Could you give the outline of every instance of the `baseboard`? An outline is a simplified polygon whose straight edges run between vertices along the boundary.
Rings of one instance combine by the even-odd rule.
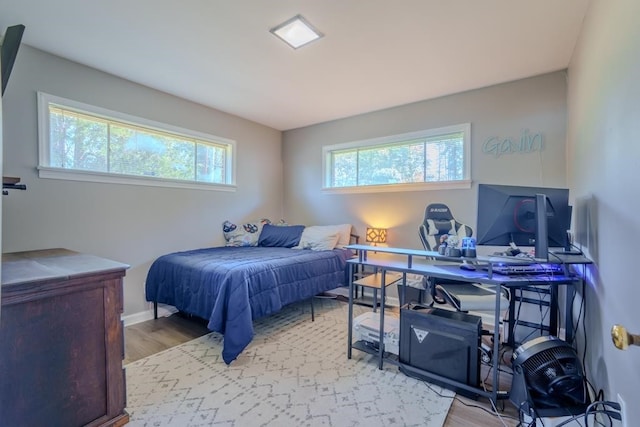
[[[153,308],[149,308],[151,309],[140,312],[131,314],[121,317],[125,327],[131,325],[154,319]],[[158,317],[167,317],[179,311],[175,307],[168,305],[158,305]],[[386,296],[386,305],[389,306],[399,307],[399,299],[396,297]]]
[[[124,316],[121,317],[125,327],[131,325],[154,319],[153,307],[149,308],[151,309],[140,312]],[[175,307],[167,305],[158,305],[158,317],[167,317],[177,312],[178,311]]]

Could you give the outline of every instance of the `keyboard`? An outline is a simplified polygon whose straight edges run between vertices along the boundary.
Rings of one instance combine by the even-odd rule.
[[[562,274],[566,273],[562,264],[545,264],[494,264],[492,267],[492,272],[497,274],[506,275],[531,275],[554,274]],[[484,270],[488,270],[489,266],[484,266]]]

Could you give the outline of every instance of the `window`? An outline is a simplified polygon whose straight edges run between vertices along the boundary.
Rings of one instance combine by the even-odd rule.
[[[470,182],[470,140],[470,123],[448,127],[323,147],[323,167],[325,174],[324,189],[335,191],[407,191],[425,188],[470,188]]]
[[[111,111],[42,93],[38,93],[39,122],[39,177],[118,183],[161,186],[234,190],[233,158],[235,142],[230,140],[179,128]]]

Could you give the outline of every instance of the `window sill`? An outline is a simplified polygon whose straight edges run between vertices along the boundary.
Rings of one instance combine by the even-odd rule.
[[[330,188],[326,187],[322,189],[322,193],[333,194],[344,194],[367,193],[399,192],[414,191],[448,190],[463,189],[471,189],[472,180],[462,180],[460,181],[436,182],[425,183],[397,184],[376,185],[366,186],[342,187]]]
[[[200,182],[176,180],[161,178],[157,178],[129,175],[124,175],[112,174],[89,171],[72,170],[40,166],[38,168],[39,178],[90,182],[131,185],[159,187],[192,189],[212,191],[235,192],[237,186],[226,184],[216,184]]]

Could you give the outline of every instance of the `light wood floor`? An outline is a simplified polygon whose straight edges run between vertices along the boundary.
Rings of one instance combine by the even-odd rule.
[[[178,314],[171,316],[148,321],[125,327],[125,363],[129,363],[209,333],[203,320],[184,317]],[[499,413],[502,415],[502,421],[493,413],[490,403],[487,399],[473,400],[457,396],[453,403],[444,427],[501,427],[505,426],[513,427],[517,425],[517,412],[512,404],[508,401],[499,401],[499,409],[505,409]],[[510,383],[510,376],[503,375],[501,381],[503,389],[508,387]],[[485,370],[482,377],[487,376],[487,371]]]

